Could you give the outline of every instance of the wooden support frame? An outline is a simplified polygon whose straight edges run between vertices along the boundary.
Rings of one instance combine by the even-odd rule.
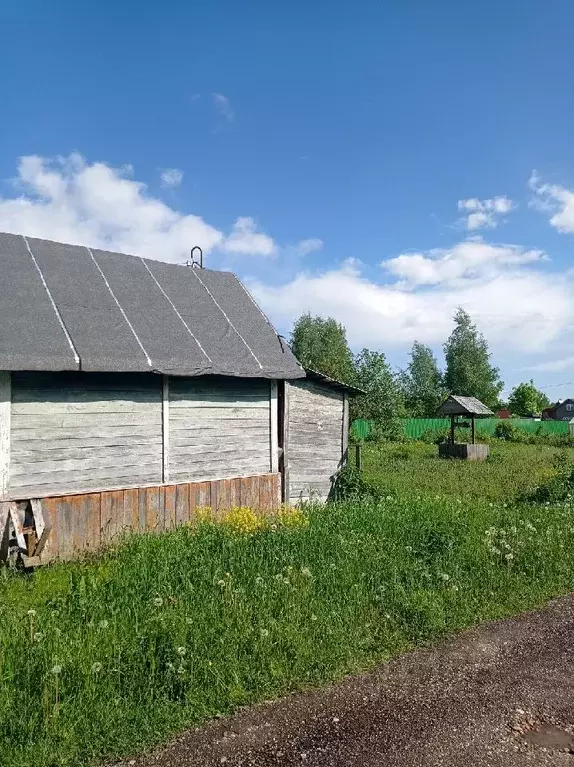
[[[170,396],[169,389],[169,376],[163,374],[162,379],[162,479],[163,483],[168,483],[170,474],[169,467],[169,400]]]
[[[0,502],[0,563],[7,561],[9,548],[9,523],[11,506],[10,502]]]
[[[272,379],[270,382],[270,470],[274,473],[279,470],[279,453],[278,444],[279,440],[278,429],[278,382]]]
[[[0,499],[7,495],[9,488],[10,466],[10,447],[11,393],[11,373],[7,371],[0,371]]]

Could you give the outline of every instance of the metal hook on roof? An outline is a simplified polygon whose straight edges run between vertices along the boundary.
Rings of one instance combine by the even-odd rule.
[[[195,246],[191,249],[190,256],[191,260],[189,265],[193,268],[203,268],[203,252],[201,246]],[[199,251],[199,260],[194,259],[194,252]]]

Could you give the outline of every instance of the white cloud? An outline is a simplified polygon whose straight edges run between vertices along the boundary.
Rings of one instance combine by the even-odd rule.
[[[220,93],[212,93],[212,100],[214,105],[218,111],[226,121],[231,122],[235,121],[235,113],[228,98],[224,95]]]
[[[484,242],[479,236],[458,243],[449,249],[436,249],[421,253],[415,252],[401,255],[382,262],[382,266],[393,275],[401,280],[404,286],[413,287],[424,285],[437,285],[443,283],[452,283],[458,281],[491,279],[507,267],[537,262],[547,258],[546,254],[539,250],[527,250],[517,245],[495,245]]]
[[[507,256],[498,260],[498,267],[473,278],[469,273],[461,280],[459,268],[455,278],[447,277],[439,283],[422,282],[417,289],[408,289],[401,283],[381,284],[365,278],[357,262],[347,262],[339,268],[319,273],[303,272],[287,284],[275,286],[251,279],[250,289],[272,320],[283,330],[288,330],[294,320],[305,311],[334,317],[345,325],[351,345],[385,349],[402,348],[417,340],[431,344],[441,343],[452,329],[452,316],[457,306],[461,305],[469,311],[495,348],[510,351],[539,350],[558,338],[574,320],[574,304],[570,301],[571,282],[538,272],[519,258],[512,260],[522,250],[510,245]],[[416,260],[426,258],[424,254],[415,254]]]
[[[568,357],[545,361],[528,367],[525,369],[537,372],[559,372],[570,369],[574,369],[574,356],[567,356]]]
[[[198,245],[207,253],[214,250],[221,253],[263,256],[273,256],[279,249],[270,236],[258,231],[254,219],[250,217],[237,217],[229,237],[197,215],[181,213],[148,194],[146,185],[131,178],[133,171],[132,167],[113,168],[103,163],[88,163],[79,153],[51,160],[34,155],[21,158],[18,164],[18,175],[13,181],[14,197],[0,198],[0,230],[136,254],[164,261],[180,262],[187,258],[191,247]],[[173,187],[181,180],[181,171],[167,168],[162,175],[163,184]],[[308,249],[320,240],[310,239],[298,245]]]
[[[235,221],[231,233],[224,242],[221,249],[226,253],[248,255],[257,255],[267,257],[275,255],[277,249],[274,240],[266,234],[257,231],[256,223],[252,217],[240,217]]]
[[[147,193],[146,185],[129,178],[132,168],[113,168],[103,163],[88,164],[78,153],[52,160],[36,156],[21,157],[18,166],[18,175],[13,184],[20,197],[0,198],[0,230],[131,253],[167,261],[180,261],[186,258],[192,245],[200,245],[206,253],[221,245],[225,239],[223,233],[195,215],[180,213]]]
[[[322,240],[318,238],[309,238],[300,241],[294,245],[287,248],[286,249],[287,256],[304,257],[314,252],[316,252],[322,249],[324,244]]]
[[[458,209],[462,211],[471,211],[459,221],[467,230],[472,231],[482,228],[494,228],[498,226],[501,220],[501,216],[510,212],[515,206],[511,199],[505,196],[498,196],[494,198],[482,200],[475,198],[471,198],[458,201]]]
[[[160,176],[161,186],[164,188],[174,188],[180,185],[183,179],[183,171],[176,168],[166,168],[161,172]]]
[[[542,183],[540,177],[534,170],[529,181],[529,186],[536,195],[532,202],[534,207],[544,212],[552,213],[550,224],[561,233],[574,233],[574,192],[560,185]]]

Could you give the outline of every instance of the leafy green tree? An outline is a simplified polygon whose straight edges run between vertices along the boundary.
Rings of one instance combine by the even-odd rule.
[[[337,380],[352,383],[354,379],[353,355],[347,343],[345,327],[332,318],[325,318],[305,313],[295,323],[291,337],[291,345],[293,352],[303,366],[317,371]]]
[[[442,375],[435,357],[430,347],[415,340],[411,350],[410,359],[407,369],[400,374],[400,383],[403,393],[406,411],[410,416],[420,418],[433,417],[447,395],[442,380]]]
[[[487,342],[483,335],[478,331],[469,314],[459,306],[454,316],[455,327],[444,346],[446,365],[444,380],[445,388],[452,394],[475,397],[491,408],[496,407],[503,384],[499,377],[499,369],[491,365],[489,349]]]
[[[395,438],[401,429],[397,419],[404,415],[404,407],[398,381],[391,370],[384,353],[369,350],[365,348],[354,357],[355,371],[355,382],[358,387],[364,390],[365,394],[356,396],[351,399],[350,410],[352,419],[363,418],[375,422],[377,433],[386,438]]]
[[[508,406],[512,414],[520,416],[525,416],[540,415],[543,409],[551,405],[550,401],[544,392],[537,389],[534,385],[534,381],[531,378],[530,382],[524,382],[517,385],[511,392],[509,397]]]

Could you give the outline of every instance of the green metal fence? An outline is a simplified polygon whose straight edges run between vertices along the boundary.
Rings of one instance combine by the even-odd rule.
[[[509,420],[514,426],[530,433],[535,433],[559,435],[567,435],[569,431],[569,421],[538,421],[531,419],[513,419]],[[419,439],[425,431],[448,429],[451,421],[447,418],[423,419],[411,418],[409,419],[401,419],[406,437],[412,439]],[[362,419],[356,419],[351,426],[351,435],[357,439],[367,439],[373,428],[373,422]],[[497,425],[502,420],[497,418],[476,419],[476,428],[477,434],[482,433],[492,435]]]

